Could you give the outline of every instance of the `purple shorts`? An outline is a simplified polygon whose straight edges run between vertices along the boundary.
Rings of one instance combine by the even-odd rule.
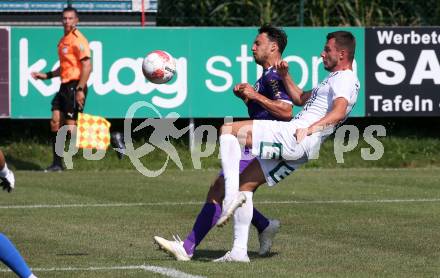
[[[253,157],[252,157],[250,153],[251,149],[250,149],[246,147],[242,153],[242,158],[240,161],[239,165],[239,169],[240,175],[248,165],[255,159],[257,158]],[[224,176],[223,170],[221,170],[219,174],[219,176]]]

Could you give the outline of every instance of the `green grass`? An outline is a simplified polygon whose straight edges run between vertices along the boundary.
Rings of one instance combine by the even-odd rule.
[[[301,169],[274,188],[261,187],[255,196],[256,207],[267,215],[281,220],[282,228],[275,241],[271,255],[264,258],[257,257],[258,244],[256,231],[252,228],[249,246],[250,264],[216,264],[209,261],[223,255],[232,245],[232,228],[213,229],[199,247],[193,261],[184,263],[176,261],[156,249],[152,241],[154,234],[168,237],[177,232],[183,238],[191,228],[211,181],[216,176],[217,170],[168,170],[158,178],[147,178],[135,171],[128,170],[112,171],[70,171],[48,174],[32,171],[16,171],[17,189],[14,193],[0,195],[2,232],[12,239],[32,267],[42,269],[73,267],[77,268],[126,266],[143,264],[171,268],[190,274],[211,277],[367,277],[377,276],[398,277],[432,277],[440,275],[440,211],[439,168],[375,169],[354,169]],[[39,277],[164,277],[144,270],[96,270],[92,271],[35,271]],[[89,204],[110,204],[114,203],[141,204],[130,206],[36,208],[7,206]],[[397,202],[375,202],[379,200],[407,200],[437,199],[433,201]],[[12,273],[0,272],[0,277],[14,277]],[[291,203],[277,204],[273,202],[286,201]],[[167,205],[163,202],[175,203]],[[355,202],[340,202],[346,200]]]

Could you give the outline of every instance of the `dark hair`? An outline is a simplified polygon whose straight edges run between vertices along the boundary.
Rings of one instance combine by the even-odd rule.
[[[270,25],[263,25],[263,26],[259,28],[258,32],[260,33],[258,34],[266,33],[268,37],[271,42],[276,42],[278,46],[280,54],[282,54],[287,44],[287,36],[285,32],[280,28],[275,27]]]
[[[78,13],[77,9],[69,5],[70,6],[68,6],[65,8],[64,8],[62,13],[67,12],[73,11],[74,12],[76,17],[78,17]]]
[[[356,42],[355,38],[351,32],[345,31],[336,31],[327,34],[327,41],[331,40],[329,39],[335,38],[336,47],[339,49],[346,49],[348,52],[348,57],[350,61],[353,61],[355,53]]]

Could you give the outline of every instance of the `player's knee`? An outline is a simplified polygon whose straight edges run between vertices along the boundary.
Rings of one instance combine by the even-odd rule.
[[[254,182],[249,182],[241,184],[240,185],[239,190],[241,191],[245,191],[254,192],[258,189],[259,185],[258,183]]]
[[[224,197],[224,181],[222,177],[220,177],[216,179],[216,180],[211,186],[208,193],[207,200],[205,201],[209,202],[213,202],[216,203],[221,204],[222,201]]]

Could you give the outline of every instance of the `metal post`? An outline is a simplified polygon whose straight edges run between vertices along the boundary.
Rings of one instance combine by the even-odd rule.
[[[300,0],[300,14],[299,16],[300,26],[304,26],[304,4],[305,0]]]
[[[191,118],[189,120],[189,142],[190,152],[192,153],[194,151],[195,145],[195,136],[194,129],[195,123],[194,125],[194,120],[195,119]]]
[[[145,25],[145,0],[141,0],[141,26],[144,27]]]

